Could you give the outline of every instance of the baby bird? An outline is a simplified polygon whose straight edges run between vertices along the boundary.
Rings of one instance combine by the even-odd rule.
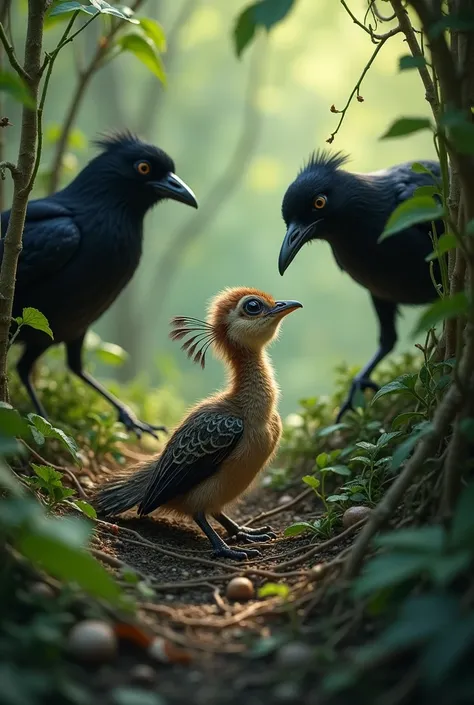
[[[207,321],[185,317],[174,317],[170,337],[174,340],[184,340],[182,347],[193,360],[204,368],[206,351],[211,345],[215,355],[223,361],[228,371],[228,383],[226,388],[196,405],[186,416],[170,437],[161,453],[127,478],[107,484],[97,493],[96,506],[101,515],[109,516],[121,513],[138,505],[138,515],[144,516],[158,509],[192,517],[210,541],[215,556],[239,560],[261,555],[256,549],[232,550],[208,522],[211,515],[228,533],[244,542],[269,540],[274,536],[269,527],[251,528],[240,526],[224,513],[223,509],[237,499],[252,483],[258,474],[274,457],[281,437],[282,424],[277,409],[279,392],[270,360],[265,349],[276,338],[281,321],[287,315],[303,305],[297,301],[276,301],[269,295],[254,288],[227,288],[217,295],[210,304]]]

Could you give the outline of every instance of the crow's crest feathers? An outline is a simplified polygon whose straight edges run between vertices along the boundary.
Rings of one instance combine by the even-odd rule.
[[[339,168],[348,162],[350,157],[340,151],[333,153],[323,149],[321,150],[315,150],[310,156],[307,162],[300,171],[299,175],[308,172],[315,168],[319,168],[323,167],[335,170]]]
[[[141,143],[140,137],[128,130],[121,130],[119,131],[113,131],[102,133],[101,137],[93,142],[95,146],[104,150],[109,151],[122,147],[130,145],[135,145]]]

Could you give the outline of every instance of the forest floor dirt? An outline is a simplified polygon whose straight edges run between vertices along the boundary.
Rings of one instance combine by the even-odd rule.
[[[236,506],[231,516],[241,524],[271,525],[278,537],[266,544],[250,544],[262,552],[259,558],[243,562],[212,559],[209,542],[193,525],[158,517],[138,519],[132,511],[117,522],[118,527],[101,525],[95,547],[113,559],[119,559],[147,578],[155,593],[138,598],[141,623],[150,633],[167,638],[187,651],[191,660],[185,664],[161,664],[150,659],[144,650],[133,647],[120,649],[118,660],[96,670],[92,681],[98,703],[110,703],[111,689],[119,687],[148,688],[150,693],[158,693],[166,704],[190,703],[197,705],[261,705],[272,703],[319,703],[320,683],[308,688],[306,680],[300,676],[300,664],[294,653],[285,659],[270,645],[300,641],[305,633],[314,634],[315,586],[321,576],[315,566],[334,562],[351,543],[353,531],[345,532],[329,541],[312,541],[307,536],[283,537],[283,530],[292,522],[317,516],[317,506],[309,490],[295,503],[291,503],[302,493],[298,482],[292,491],[278,492],[269,488],[258,487]],[[226,598],[226,585],[234,576],[247,576],[253,581],[256,592],[254,599],[238,602]],[[288,585],[291,591],[291,600],[276,596],[257,597],[257,589],[268,582]],[[97,485],[111,477],[105,468],[105,474],[95,478]]]

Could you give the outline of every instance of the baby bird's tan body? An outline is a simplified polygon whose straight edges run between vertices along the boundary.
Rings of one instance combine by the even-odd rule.
[[[195,361],[203,363],[206,348],[212,344],[214,351],[224,362],[228,371],[228,385],[224,390],[206,399],[191,410],[172,434],[162,452],[129,477],[107,485],[98,492],[97,510],[109,516],[123,512],[137,505],[139,515],[161,512],[175,512],[192,517],[211,541],[216,555],[237,559],[257,554],[255,550],[233,551],[210,525],[206,517],[212,516],[233,535],[249,540],[267,540],[272,535],[262,530],[240,527],[223,513],[223,509],[244,493],[276,454],[283,427],[277,410],[279,392],[265,347],[276,337],[280,322],[290,312],[302,306],[298,301],[278,301],[258,290],[239,288],[224,291],[213,300],[206,323],[197,319],[180,317],[173,319],[171,337],[176,340],[188,338],[182,346]]]
[[[258,475],[272,460],[278,447],[282,429],[281,419],[277,412],[279,392],[267,354],[263,350],[259,353],[250,353],[248,358],[240,361],[238,370],[233,370],[228,389],[199,404],[192,410],[187,419],[203,410],[225,413],[241,418],[244,423],[243,435],[236,447],[222,464],[217,473],[199,484],[186,495],[171,501],[164,507],[188,515],[193,515],[198,512],[217,513],[233,502],[250,487]]]

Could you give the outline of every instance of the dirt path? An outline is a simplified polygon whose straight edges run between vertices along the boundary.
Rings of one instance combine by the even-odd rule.
[[[156,665],[139,653],[123,654],[120,665],[96,683],[102,702],[106,702],[112,679],[114,686],[133,686],[138,664],[152,664],[155,672],[148,685],[155,693],[160,693],[168,704],[189,703],[200,705],[265,705],[271,702],[315,703],[315,693],[304,687],[298,678],[298,664],[284,663],[277,649],[267,649],[272,640],[293,641],[295,620],[304,625],[306,612],[314,599],[314,585],[319,576],[310,569],[318,564],[334,561],[351,540],[349,536],[318,544],[306,537],[285,538],[282,530],[294,521],[316,513],[314,500],[309,494],[292,506],[277,505],[281,494],[271,490],[259,488],[246,498],[231,515],[242,524],[278,506],[278,513],[255,522],[255,526],[271,524],[278,536],[270,543],[257,545],[263,554],[257,559],[243,563],[213,560],[208,540],[193,526],[162,519],[138,519],[131,514],[120,521],[117,534],[110,526],[99,532],[100,550],[122,561],[148,577],[156,594],[142,597],[140,614],[144,623],[156,634],[167,636],[190,652],[193,661],[185,665]],[[257,589],[268,582],[288,585],[291,591],[291,601],[272,595],[239,603],[226,599],[225,590],[230,577],[244,575],[251,579]],[[290,493],[293,499],[297,497],[299,489]]]

